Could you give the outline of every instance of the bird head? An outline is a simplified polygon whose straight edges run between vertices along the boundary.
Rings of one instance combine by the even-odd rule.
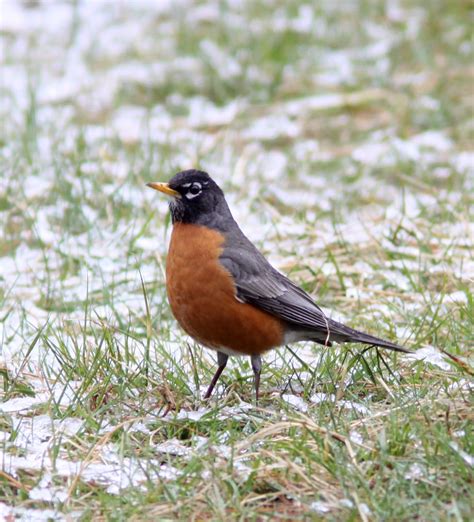
[[[147,184],[149,187],[159,191],[171,197],[170,206],[170,210],[173,224],[178,223],[205,224],[209,226],[214,222],[227,219],[230,214],[223,192],[207,173],[199,170],[192,169],[179,172],[167,183],[152,182]]]

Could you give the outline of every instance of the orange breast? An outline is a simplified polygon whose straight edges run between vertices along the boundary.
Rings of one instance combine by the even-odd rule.
[[[166,269],[168,298],[175,317],[185,331],[203,345],[215,349],[224,348],[229,352],[235,352],[248,355],[257,355],[281,344],[283,339],[283,325],[278,319],[250,305],[237,301],[235,286],[231,275],[218,261],[224,240],[223,236],[216,231],[201,226],[177,223],[173,228]]]

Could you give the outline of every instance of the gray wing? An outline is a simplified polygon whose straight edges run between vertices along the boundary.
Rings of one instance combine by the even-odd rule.
[[[231,248],[226,246],[220,258],[220,262],[232,275],[236,285],[237,297],[244,302],[251,304],[271,314],[276,316],[297,328],[304,330],[315,330],[322,333],[320,337],[324,339],[327,335],[328,324],[329,320],[308,294],[271,266],[263,256],[246,238],[242,238],[238,243],[233,239]]]
[[[224,250],[220,257],[220,262],[232,275],[235,282],[238,299],[246,303],[250,304],[275,316],[286,322],[291,330],[304,332],[304,338],[323,344],[331,345],[329,340],[339,342],[358,342],[410,353],[410,351],[396,344],[353,329],[338,322],[326,317],[324,313],[308,294],[271,266],[264,257],[240,231],[232,237],[231,246],[225,246]]]

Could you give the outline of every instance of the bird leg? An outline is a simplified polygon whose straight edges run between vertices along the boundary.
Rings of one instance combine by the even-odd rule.
[[[225,368],[228,361],[229,356],[221,352],[217,352],[217,357],[218,367],[204,396],[204,399],[208,399],[211,395],[216,384],[221,374]]]
[[[258,404],[259,394],[260,377],[262,365],[262,361],[261,357],[257,355],[258,356],[251,356],[251,361],[252,369],[254,373],[254,378],[255,392],[256,404]]]

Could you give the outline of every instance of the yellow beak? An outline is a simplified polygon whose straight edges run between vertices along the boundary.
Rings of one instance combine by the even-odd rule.
[[[173,197],[181,197],[181,194],[177,191],[169,187],[168,183],[150,182],[151,183],[147,183],[147,186],[151,188]]]

